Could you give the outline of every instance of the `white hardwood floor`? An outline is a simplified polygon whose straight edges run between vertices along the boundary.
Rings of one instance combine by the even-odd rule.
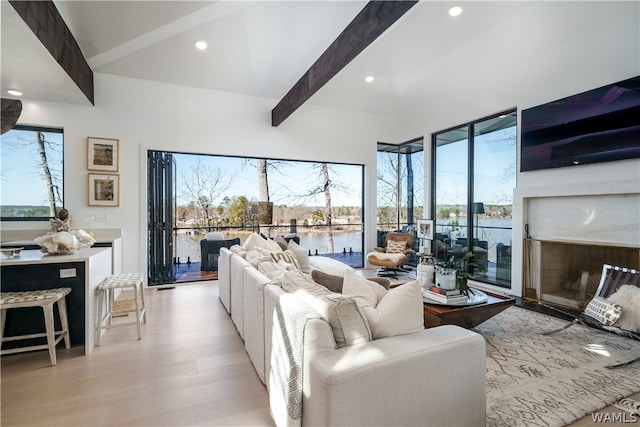
[[[109,329],[103,337],[102,343],[90,356],[84,356],[82,347],[57,350],[58,364],[51,368],[47,351],[41,351],[1,357],[1,403],[0,426],[207,426],[275,426],[270,416],[267,391],[257,376],[229,316],[218,299],[217,281],[202,281],[166,290],[147,289],[146,296],[148,322],[143,327],[142,340],[136,340],[136,326]],[[588,416],[571,425],[583,427],[600,425]],[[621,413],[615,407],[602,412]],[[613,422],[606,425],[619,426],[624,424]],[[640,393],[632,398],[640,400]]]
[[[42,351],[5,356],[1,357],[1,426],[180,426],[274,426],[269,414],[268,396],[265,386],[260,382],[244,349],[244,345],[218,298],[217,281],[204,281],[165,290],[146,290],[147,324],[143,326],[142,340],[137,341],[135,326],[107,330],[100,345],[88,356],[84,356],[82,347],[57,350],[58,366],[49,366],[48,352]]]

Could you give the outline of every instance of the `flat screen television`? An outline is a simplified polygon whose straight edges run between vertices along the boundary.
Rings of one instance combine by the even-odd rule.
[[[640,76],[632,78],[521,111],[521,172],[635,158],[640,158]]]

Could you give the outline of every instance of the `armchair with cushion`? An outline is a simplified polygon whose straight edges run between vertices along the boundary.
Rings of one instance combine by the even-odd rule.
[[[412,249],[414,238],[413,233],[388,233],[386,237],[386,245],[384,248],[380,247],[375,247],[373,252],[371,252],[367,255],[367,259],[370,264],[381,268],[378,272],[378,276],[385,277],[392,277],[397,278],[398,272],[406,272],[409,270],[405,270],[401,267],[410,263],[411,255],[416,252]]]

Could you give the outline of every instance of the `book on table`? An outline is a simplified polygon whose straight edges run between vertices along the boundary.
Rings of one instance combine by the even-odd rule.
[[[428,290],[422,292],[424,297],[433,301],[445,304],[456,304],[465,303],[468,301],[468,297],[461,294],[448,296],[435,292]]]
[[[461,295],[461,291],[459,289],[449,290],[444,289],[436,286],[431,286],[429,290],[436,293],[447,296],[456,296]]]

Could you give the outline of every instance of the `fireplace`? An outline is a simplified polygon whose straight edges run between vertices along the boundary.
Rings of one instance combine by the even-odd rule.
[[[560,306],[582,310],[594,295],[599,285],[603,264],[609,264],[636,269],[640,269],[640,248],[631,246],[587,242],[535,239],[524,239],[523,296],[529,299]]]

